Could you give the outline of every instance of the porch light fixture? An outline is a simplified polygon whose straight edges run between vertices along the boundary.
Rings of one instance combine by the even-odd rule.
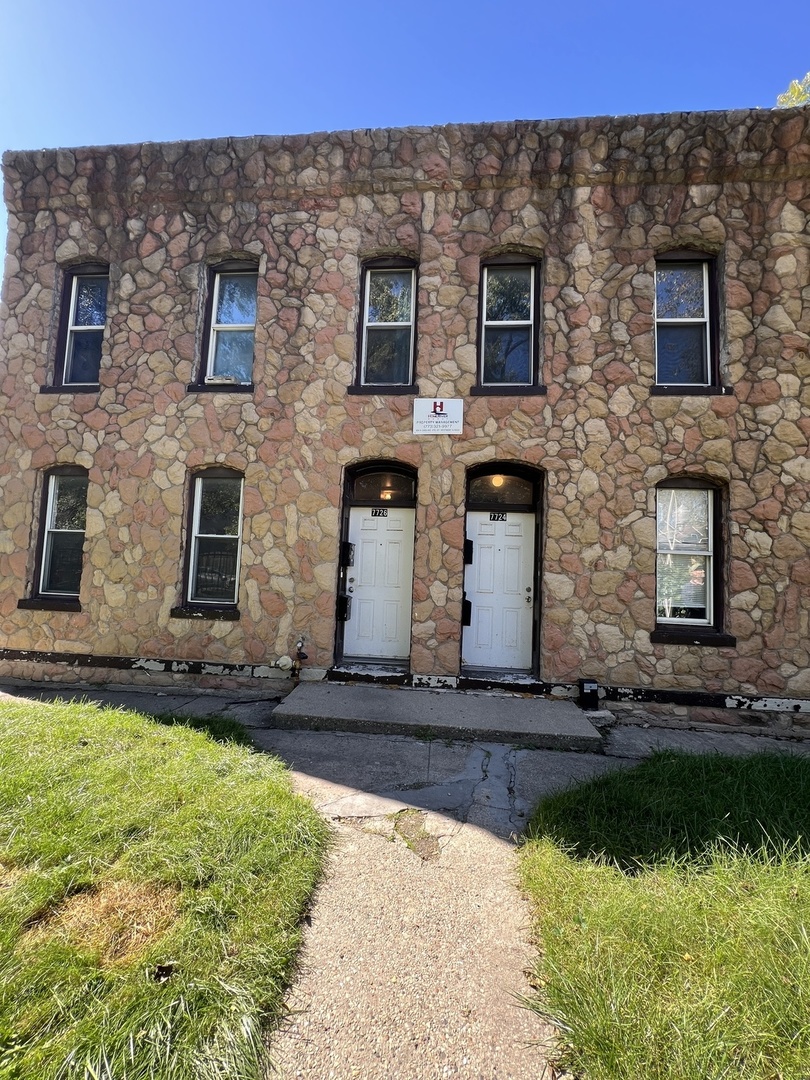
[[[491,481],[493,487],[498,488],[502,487],[504,483],[504,477],[498,474],[492,476]]]

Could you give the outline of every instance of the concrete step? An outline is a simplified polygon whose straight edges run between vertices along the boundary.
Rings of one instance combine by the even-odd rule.
[[[583,713],[572,701],[479,692],[305,682],[298,685],[271,714],[270,726],[284,729],[322,730],[379,734],[408,734],[425,737],[511,743],[532,748],[602,752],[603,738]]]

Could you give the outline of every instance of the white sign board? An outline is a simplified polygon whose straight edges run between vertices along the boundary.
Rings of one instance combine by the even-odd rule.
[[[426,399],[414,398],[413,434],[435,435],[442,434],[461,434],[463,430],[463,399]]]

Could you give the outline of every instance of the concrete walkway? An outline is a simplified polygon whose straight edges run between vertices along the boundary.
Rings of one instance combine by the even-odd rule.
[[[658,748],[747,753],[768,749],[808,752],[810,744],[747,735],[619,726],[595,740],[599,753],[529,748],[531,738],[513,726],[502,742],[486,737],[521,715],[536,735],[537,703],[512,697],[327,686],[332,722],[345,712],[363,721],[392,723],[401,707],[411,708],[432,737],[285,729],[291,720],[265,692],[238,693],[40,686],[0,683],[0,692],[45,699],[77,697],[157,713],[230,716],[244,724],[258,749],[276,754],[290,765],[296,789],[310,797],[335,827],[335,843],[305,931],[300,973],[288,1000],[289,1019],[271,1040],[268,1078],[291,1080],[440,1080],[452,1076],[468,1080],[539,1080],[544,1076],[546,1028],[520,1001],[530,991],[525,972],[533,961],[529,911],[517,887],[515,843],[539,797],[606,771],[628,767]],[[436,723],[454,716],[462,741]],[[326,722],[309,708],[311,725]]]
[[[501,693],[463,692],[320,682],[299,684],[273,712],[273,727],[391,734],[410,734],[425,737],[514,742],[537,748],[601,752],[601,735],[574,702]]]
[[[297,790],[309,796],[333,823],[337,839],[305,933],[301,972],[288,1002],[291,1016],[271,1042],[270,1053],[278,1074],[288,1080],[345,1080],[358,1076],[366,1080],[431,1080],[448,1077],[538,1080],[544,1075],[547,1028],[519,1000],[532,992],[525,973],[533,961],[529,909],[517,887],[514,842],[539,794],[628,763],[601,755],[518,749],[504,743],[421,741],[409,737],[264,729],[252,731],[256,744],[290,763]]]

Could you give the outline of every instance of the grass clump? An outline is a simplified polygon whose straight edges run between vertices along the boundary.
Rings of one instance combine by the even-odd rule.
[[[560,1028],[561,1064],[591,1080],[623,1080],[632,1075],[651,1080],[808,1080],[810,1067],[810,760],[786,755],[758,755],[747,759],[666,753],[635,768],[600,778],[542,802],[532,822],[522,861],[523,882],[535,905],[541,950],[536,973],[538,992],[532,1005]]]
[[[138,714],[89,705],[0,702],[0,1079],[5,1080],[247,1080],[260,1076],[264,1026],[278,1015],[299,939],[299,922],[319,872],[327,829],[308,803],[293,795],[281,763],[235,745],[222,746],[184,726],[163,727]]]

